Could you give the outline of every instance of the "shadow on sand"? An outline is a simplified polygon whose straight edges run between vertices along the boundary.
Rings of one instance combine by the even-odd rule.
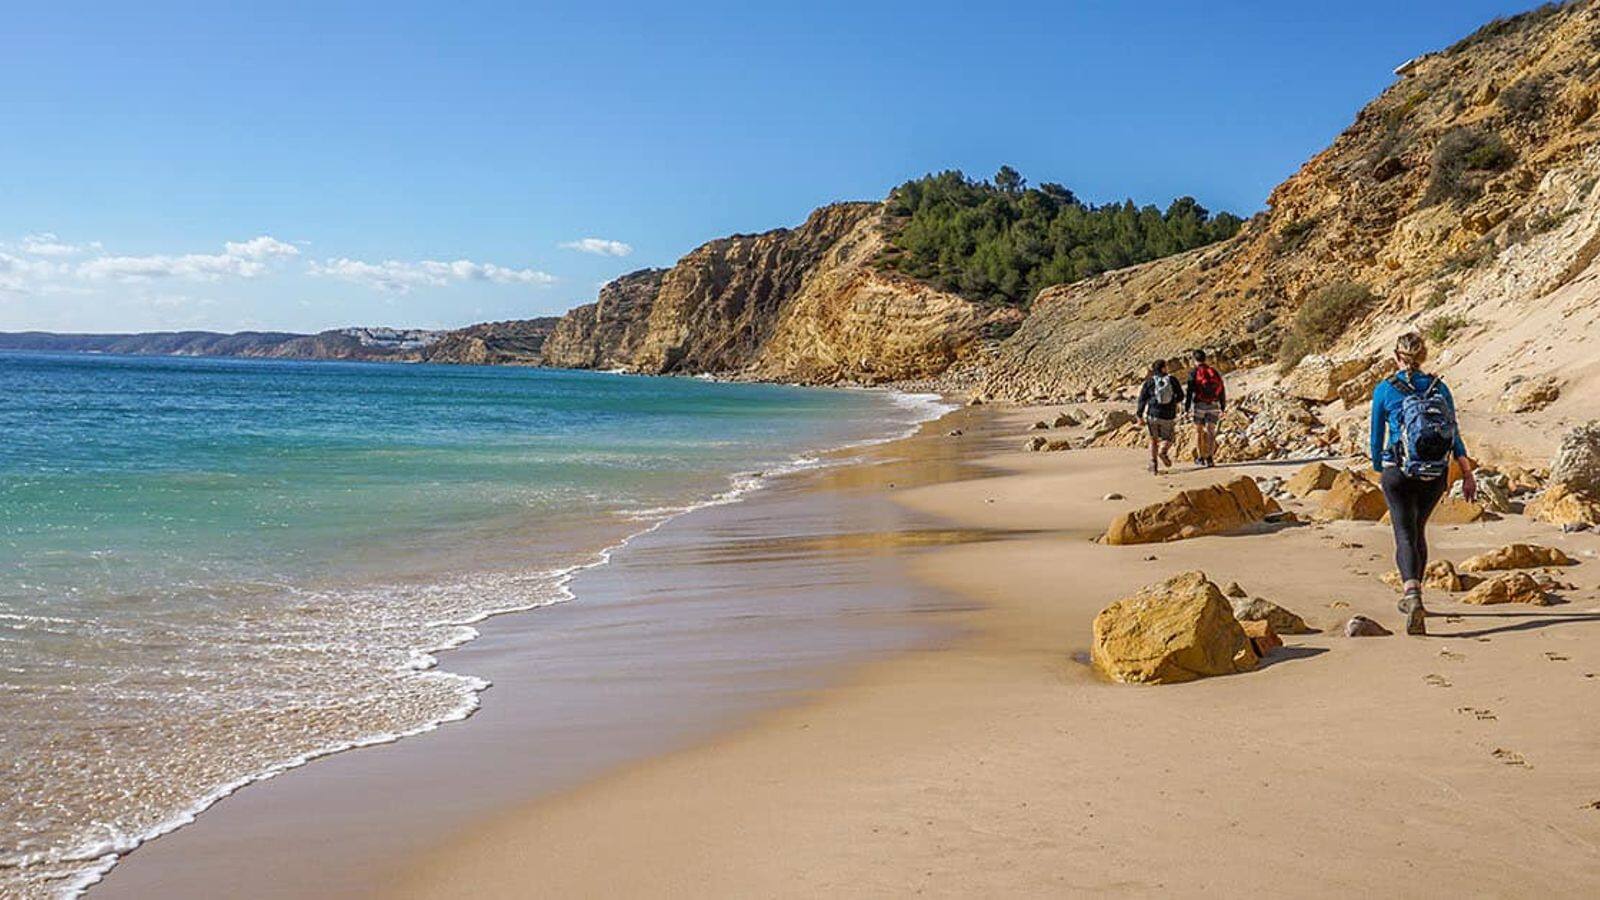
[[[1600,612],[1508,612],[1432,613],[1429,617],[1429,637],[1468,638],[1504,633],[1528,631],[1569,624],[1600,624]],[[1493,627],[1481,627],[1468,630],[1444,632],[1434,630],[1435,625],[1444,621],[1446,617],[1464,619],[1505,619],[1518,620]]]

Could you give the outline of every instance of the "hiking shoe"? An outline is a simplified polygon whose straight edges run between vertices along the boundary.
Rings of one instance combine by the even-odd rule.
[[[1173,465],[1167,452],[1162,450],[1159,455],[1162,464],[1169,468]]]
[[[1398,610],[1406,616],[1405,632],[1409,635],[1426,635],[1426,612],[1420,591],[1408,591],[1403,594],[1397,605]]]

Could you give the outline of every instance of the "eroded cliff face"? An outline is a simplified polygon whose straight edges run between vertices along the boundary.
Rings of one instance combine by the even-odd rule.
[[[582,368],[614,368],[653,374],[705,373],[807,383],[872,382],[923,377],[941,372],[973,348],[983,316],[977,305],[911,280],[875,270],[872,263],[884,245],[882,209],[878,203],[841,203],[817,209],[800,227],[718,239],[697,248],[668,270],[637,271],[605,286],[598,301],[569,311],[546,343],[543,356],[546,365]]]
[[[543,346],[560,320],[554,316],[531,319],[478,324],[441,334],[437,340],[418,352],[416,358],[422,362],[470,365],[536,365],[541,362]]]
[[[621,276],[602,287],[596,302],[576,307],[560,319],[544,346],[543,359],[546,365],[565,368],[609,369],[629,367],[633,364],[649,326],[649,318],[666,269],[644,269]]]
[[[1346,354],[1374,349],[1403,329],[1422,327],[1443,315],[1489,324],[1542,316],[1551,293],[1584,277],[1600,248],[1600,160],[1595,149],[1600,139],[1600,4],[1587,0],[1493,24],[1454,47],[1411,61],[1397,70],[1398,81],[1358,115],[1352,126],[1270,195],[1269,207],[1231,241],[1040,293],[1027,322],[1002,348],[985,375],[984,391],[1006,398],[1058,397],[1128,382],[1154,358],[1171,358],[1200,345],[1221,351],[1235,365],[1268,361],[1290,319],[1307,297],[1331,283],[1350,282],[1370,287],[1378,300],[1331,350]],[[1475,338],[1472,329],[1457,329],[1455,359],[1466,357]]]

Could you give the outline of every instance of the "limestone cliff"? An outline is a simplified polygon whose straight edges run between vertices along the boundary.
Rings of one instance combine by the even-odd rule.
[[[424,362],[473,365],[535,365],[541,361],[543,347],[559,321],[555,316],[532,319],[478,324],[444,333],[427,346],[418,351],[417,359]]]
[[[1336,283],[1364,284],[1377,298],[1331,348],[1338,353],[1374,348],[1403,328],[1427,327],[1462,360],[1475,343],[1502,331],[1470,325],[1502,323],[1510,330],[1531,319],[1567,335],[1595,318],[1581,310],[1593,297],[1556,298],[1552,292],[1595,277],[1590,267],[1600,250],[1600,121],[1600,3],[1583,0],[1492,23],[1449,49],[1414,59],[1397,69],[1397,81],[1358,115],[1347,130],[1271,194],[1268,207],[1231,241],[1040,293],[1024,326],[1002,347],[985,375],[985,391],[1014,399],[1061,396],[1126,382],[1155,357],[1172,357],[1199,345],[1221,350],[1233,365],[1268,362],[1296,310],[1317,290]],[[1530,331],[1501,351],[1532,348]]]
[[[841,203],[817,209],[800,227],[718,239],[693,250],[670,269],[637,271],[605,285],[597,302],[573,309],[561,320],[543,351],[545,365],[585,368],[614,368],[654,374],[703,373],[810,383],[871,382],[936,375],[974,348],[984,315],[976,304],[912,280],[876,270],[872,264],[884,246],[883,208],[878,203]]]

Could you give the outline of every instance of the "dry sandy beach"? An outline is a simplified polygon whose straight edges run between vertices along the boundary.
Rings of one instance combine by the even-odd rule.
[[[1197,895],[1244,889],[1304,895],[1593,895],[1600,886],[1600,771],[1592,761],[1600,726],[1591,714],[1600,695],[1600,624],[1594,535],[1537,534],[1581,557],[1571,604],[1545,608],[1464,608],[1439,598],[1429,638],[1347,639],[1333,630],[1354,612],[1398,625],[1391,591],[1375,577],[1391,565],[1386,526],[1346,523],[1123,549],[1090,543],[1118,506],[1100,497],[1117,490],[1139,504],[1220,473],[1145,476],[1129,450],[1024,455],[1013,450],[1030,415],[964,411],[927,430],[962,427],[961,447],[992,469],[986,475],[894,491],[901,504],[956,527],[994,530],[998,539],[918,551],[911,568],[921,582],[977,601],[957,617],[965,636],[943,647],[888,658],[807,703],[767,716],[756,726],[512,812],[450,840],[401,870],[381,892],[407,897],[1057,895],[1084,892]],[[1171,574],[1197,567],[1297,610],[1324,633],[1297,638],[1254,673],[1161,688],[1104,684],[1082,663],[1094,614],[1114,598]],[[1438,529],[1435,555],[1458,559],[1531,530],[1511,517],[1502,522]]]
[[[882,626],[851,653],[778,659],[765,674],[717,662],[676,692],[649,694],[600,720],[573,713],[602,668],[577,666],[565,717],[540,731],[529,718],[549,714],[515,673],[532,658],[507,646],[554,626],[566,638],[597,633],[550,617],[585,614],[583,584],[568,611],[543,610],[443,664],[458,671],[486,664],[497,683],[478,718],[428,737],[322,762],[231,798],[195,825],[136,853],[93,893],[105,896],[201,896],[228,882],[231,896],[1056,896],[1081,892],[1198,895],[1250,887],[1303,895],[1592,895],[1600,886],[1600,771],[1591,760],[1600,726],[1590,714],[1600,696],[1600,537],[1506,520],[1435,529],[1435,557],[1460,558],[1528,535],[1584,561],[1564,575],[1581,586],[1559,607],[1464,607],[1435,595],[1429,638],[1345,639],[1338,627],[1357,612],[1399,628],[1391,590],[1376,577],[1391,566],[1387,526],[1342,521],[1128,548],[1092,542],[1116,511],[1240,473],[1288,475],[1295,464],[1249,465],[1150,477],[1133,450],[1019,453],[1033,410],[963,409],[854,465],[786,481],[828,524],[799,526],[819,538],[771,542],[763,555],[785,560],[768,600],[809,604],[861,597],[829,612]],[[1193,568],[1291,608],[1323,633],[1293,637],[1256,672],[1174,686],[1142,687],[1105,683],[1085,664],[1094,614],[1139,587]],[[648,582],[663,556],[620,554],[607,578]],[[833,557],[874,560],[844,580],[795,577]],[[732,658],[762,649],[716,622],[703,631]],[[661,617],[706,589],[680,586],[659,599]],[[742,553],[718,577],[756,564]],[[583,644],[602,658],[625,644]],[[768,679],[754,694],[729,688]]]

